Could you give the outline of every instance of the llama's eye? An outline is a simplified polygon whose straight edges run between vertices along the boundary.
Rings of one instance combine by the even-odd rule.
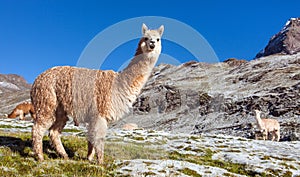
[[[148,41],[149,38],[147,37],[145,37],[145,41]]]
[[[159,42],[159,40],[161,39],[157,38],[157,42]]]

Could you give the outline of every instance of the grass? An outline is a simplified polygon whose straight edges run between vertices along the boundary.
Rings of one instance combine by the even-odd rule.
[[[1,170],[0,173],[1,176],[40,176],[48,174],[51,174],[51,176],[61,176],[62,174],[68,176],[113,176],[115,172],[114,171],[114,166],[107,163],[103,166],[92,165],[88,162],[84,160],[77,161],[71,160],[66,161],[58,159],[47,159],[47,161],[41,163],[37,162],[32,158],[24,158],[20,156],[16,155],[14,156],[4,156],[1,161],[0,164],[2,167],[5,166],[7,170]],[[110,162],[107,159],[106,162]]]
[[[0,128],[6,129],[17,128],[23,129],[21,128],[26,128],[28,127],[19,126],[5,125],[0,125]]]
[[[0,176],[75,176],[116,176],[116,169],[117,167],[113,161],[117,159],[120,160],[141,158],[150,159],[158,159],[164,156],[166,153],[161,150],[150,149],[138,144],[131,144],[112,142],[106,142],[105,149],[104,164],[100,166],[95,164],[97,162],[91,163],[86,159],[87,151],[87,143],[85,137],[69,136],[62,136],[61,138],[64,146],[71,160],[64,160],[60,158],[52,148],[49,141],[49,139],[46,135],[43,140],[43,145],[45,161],[43,162],[39,162],[35,160],[31,146],[31,133],[20,133],[0,132]]]
[[[205,165],[210,166],[222,168],[227,170],[230,172],[238,174],[250,176],[260,175],[262,175],[247,169],[246,165],[242,164],[238,164],[230,162],[219,160],[214,160],[212,159],[212,155],[215,153],[209,149],[203,149],[204,154],[200,156],[196,155],[186,154],[181,154],[176,151],[174,151],[169,154],[169,158],[172,159],[177,160],[186,161],[197,164],[201,165]],[[190,171],[186,174],[188,174],[192,173],[192,171]]]
[[[82,132],[82,130],[72,129],[68,129],[66,128],[61,131],[63,132],[70,132],[71,133]]]
[[[70,156],[70,160],[64,160],[60,159],[50,145],[49,140],[46,136],[43,141],[45,158],[45,162],[38,162],[34,159],[33,154],[31,147],[31,137],[30,133],[12,133],[0,132],[0,154],[1,158],[0,165],[0,176],[44,176],[42,175],[61,176],[63,175],[68,176],[114,176],[115,170],[114,172],[115,167],[113,164],[113,157],[105,156],[105,164],[102,166],[94,165],[89,162],[85,159],[87,146],[84,138],[76,137],[73,136],[63,137],[62,140],[67,152]]]
[[[0,131],[0,176],[88,176],[117,176],[124,175],[119,173],[116,169],[129,165],[130,161],[121,162],[123,160],[142,159],[157,160],[164,160],[169,159],[173,160],[186,161],[191,163],[225,169],[229,172],[222,175],[225,176],[231,176],[231,173],[249,176],[263,176],[282,175],[287,177],[293,175],[289,170],[284,173],[280,170],[276,169],[266,169],[265,172],[260,173],[252,171],[246,164],[239,164],[228,161],[212,158],[215,152],[208,148],[201,148],[189,146],[192,140],[200,141],[201,137],[197,136],[192,136],[189,140],[185,141],[188,146],[179,145],[175,147],[177,150],[166,149],[161,146],[157,146],[157,142],[152,144],[146,141],[140,140],[140,136],[147,140],[147,136],[142,136],[142,134],[134,134],[130,137],[124,136],[125,139],[129,138],[135,141],[123,141],[122,137],[115,139],[107,139],[105,143],[105,149],[104,164],[100,166],[96,164],[96,160],[91,163],[86,159],[87,153],[87,143],[85,137],[70,135],[61,137],[64,146],[71,160],[64,160],[60,158],[50,144],[49,138],[46,135],[43,140],[43,146],[45,161],[41,162],[36,161],[31,146],[31,133],[26,133],[6,132]],[[177,169],[178,175],[180,173],[192,176],[200,176],[197,172],[192,169],[186,167],[181,169]],[[292,171],[296,168],[291,165],[285,164],[284,166]],[[154,174],[151,170],[144,173],[145,176]],[[267,160],[274,158],[269,156],[263,156],[262,159]],[[143,164],[149,166],[155,162],[148,161]],[[180,153],[182,150],[192,152],[191,154]],[[129,167],[128,171],[132,171]],[[172,169],[172,166],[167,167]],[[162,171],[167,170],[162,168]]]
[[[198,155],[185,154],[181,154],[176,151],[170,152],[169,154],[169,158],[172,159],[177,160],[186,161],[197,164],[221,168],[225,169],[229,172],[242,175],[251,176],[261,176],[265,177],[274,176],[278,176],[291,177],[293,172],[287,171],[284,173],[282,173],[282,170],[270,169],[266,169],[265,172],[259,173],[248,169],[246,165],[247,164],[240,164],[214,159],[212,159],[212,154],[213,156],[214,152],[207,148],[208,149],[203,149],[204,154],[200,156]],[[184,169],[180,171],[187,175],[195,176],[199,176],[195,171],[188,169]],[[230,174],[226,175],[226,173],[222,175],[227,176],[231,176]],[[293,166],[289,166],[290,169],[294,169]]]
[[[200,175],[195,171],[188,168],[183,168],[185,169],[180,170],[181,172],[189,176],[200,177],[202,176]]]

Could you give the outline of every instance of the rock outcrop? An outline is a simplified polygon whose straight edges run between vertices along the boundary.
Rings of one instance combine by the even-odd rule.
[[[270,40],[267,46],[260,52],[256,55],[256,59],[264,56],[268,56],[274,54],[295,54],[299,52],[300,52],[300,18],[291,18],[285,25],[281,31],[273,36]]]
[[[135,122],[139,127],[175,132],[194,133],[211,132],[253,138],[256,125],[253,110],[258,109],[262,110],[266,116],[279,120],[282,128],[281,133],[282,140],[296,140],[292,136],[298,137],[300,121],[300,54],[294,55],[274,55],[247,62],[231,59],[223,63],[211,64],[201,63],[192,61],[179,66],[175,66],[163,64],[155,68],[153,73],[133,107],[132,112],[114,126],[120,127],[127,122]]]

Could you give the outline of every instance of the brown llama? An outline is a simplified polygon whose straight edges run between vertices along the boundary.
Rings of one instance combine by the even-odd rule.
[[[261,132],[263,136],[263,140],[267,140],[268,138],[268,134],[271,133],[272,135],[272,141],[274,141],[276,137],[276,141],[279,141],[280,139],[280,125],[277,120],[273,119],[263,118],[263,119],[260,117],[261,111],[257,110],[254,110],[254,111],[256,115],[255,117],[259,128],[260,130],[260,134]],[[257,134],[255,139],[258,139]]]
[[[103,163],[104,151],[104,144],[108,123],[119,120],[130,108],[148,79],[156,63],[161,52],[161,37],[164,30],[163,26],[156,30],[149,30],[147,26],[143,23],[142,28],[143,37],[140,40],[134,57],[126,68],[122,72],[118,73],[110,70],[106,71],[72,67],[68,66],[55,67],[48,70],[37,77],[32,87],[31,94],[31,99],[36,111],[36,118],[32,129],[33,149],[35,153],[40,161],[44,160],[42,145],[42,141],[45,131],[49,129],[49,136],[52,144],[56,150],[63,158],[68,159],[68,156],[61,142],[60,135],[68,119],[68,116],[73,117],[75,123],[87,125],[88,135],[87,134],[88,146],[88,160],[92,161],[95,153],[99,164]]]
[[[26,115],[30,113],[31,117],[34,118],[35,118],[34,109],[33,105],[29,102],[25,102],[18,104],[13,110],[10,114],[7,115],[8,118],[15,118],[19,116],[21,121],[22,120],[24,119]]]

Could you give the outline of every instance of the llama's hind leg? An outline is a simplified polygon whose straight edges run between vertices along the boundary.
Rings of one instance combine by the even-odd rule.
[[[33,126],[32,129],[32,138],[33,150],[39,161],[43,161],[44,160],[43,153],[43,145],[42,141],[44,134],[49,128],[52,124],[51,120],[48,119],[49,120],[47,121],[42,122],[40,121],[35,121]],[[44,119],[44,120],[48,120],[46,119]],[[42,118],[41,120],[43,120]]]
[[[94,121],[92,121],[89,123],[88,140],[90,144],[89,143],[89,148],[88,159],[91,160],[93,159],[93,151],[95,150],[97,156],[98,164],[102,164],[103,163],[104,153],[104,146],[106,133],[107,127],[107,121],[103,118],[99,118]]]
[[[53,147],[56,149],[57,153],[65,159],[68,159],[68,155],[65,150],[61,141],[60,136],[61,133],[64,127],[65,126],[68,119],[68,118],[65,113],[65,112],[59,109],[57,109],[56,115],[56,119],[52,126],[50,127],[49,136]]]

